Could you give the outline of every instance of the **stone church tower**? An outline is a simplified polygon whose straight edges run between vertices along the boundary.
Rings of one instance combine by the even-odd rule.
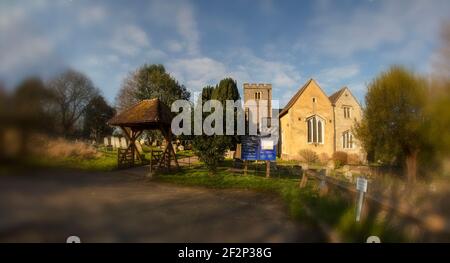
[[[271,120],[270,119],[272,116],[272,84],[256,84],[244,83],[243,86],[244,102],[244,106],[246,122],[249,123],[250,119],[250,114],[254,114],[251,119],[256,126],[259,133],[263,121]]]

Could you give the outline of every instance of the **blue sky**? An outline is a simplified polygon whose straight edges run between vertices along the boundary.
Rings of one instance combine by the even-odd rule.
[[[365,0],[357,1],[343,0],[289,1],[285,0],[197,1],[109,1],[63,0],[8,1],[2,0],[0,6],[0,80],[11,86],[26,75],[37,74],[47,78],[69,66],[88,75],[109,101],[113,102],[121,83],[126,75],[144,63],[162,63],[174,77],[192,91],[198,91],[205,85],[217,83],[220,79],[230,76],[237,80],[240,88],[244,82],[273,83],[274,99],[279,99],[282,106],[309,78],[315,78],[328,95],[344,86],[348,86],[362,102],[364,97],[366,84],[378,73],[393,64],[402,64],[416,71],[426,73],[430,71],[433,55],[437,47],[440,26],[450,19],[450,0]]]

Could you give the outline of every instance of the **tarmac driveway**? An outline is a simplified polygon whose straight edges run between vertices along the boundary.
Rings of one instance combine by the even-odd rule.
[[[307,242],[322,241],[322,237],[313,227],[293,222],[286,213],[287,209],[277,197],[245,190],[215,190],[193,187],[185,187],[154,182],[143,176],[143,171],[133,170],[104,173],[68,172],[29,172],[19,175],[0,175],[0,242],[65,242],[66,238],[73,235],[79,236],[83,242]]]

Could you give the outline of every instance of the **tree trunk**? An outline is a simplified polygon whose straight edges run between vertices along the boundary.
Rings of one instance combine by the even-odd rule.
[[[418,150],[413,150],[411,153],[406,156],[406,173],[408,181],[408,183],[412,184],[416,182],[417,174],[417,164]]]

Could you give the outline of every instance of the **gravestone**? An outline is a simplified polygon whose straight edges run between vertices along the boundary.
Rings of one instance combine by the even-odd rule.
[[[127,142],[125,138],[123,137],[121,138],[120,139],[120,148],[126,149],[128,145],[127,146]]]
[[[345,173],[344,171],[344,176],[348,181],[353,182],[353,175],[351,171],[346,171]]]
[[[116,149],[120,148],[120,139],[118,137],[114,137],[114,148]]]

